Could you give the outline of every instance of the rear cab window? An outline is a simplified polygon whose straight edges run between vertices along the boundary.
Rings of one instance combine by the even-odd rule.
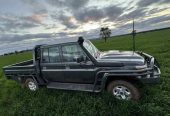
[[[52,47],[54,46],[50,47],[52,46],[48,47],[42,48],[42,58],[41,62],[44,63],[60,63],[61,61],[60,53],[59,46],[56,46]]]

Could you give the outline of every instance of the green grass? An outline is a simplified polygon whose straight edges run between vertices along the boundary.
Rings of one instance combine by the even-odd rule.
[[[137,50],[143,51],[152,55],[157,58],[160,64],[162,73],[161,78],[161,84],[153,86],[147,86],[140,88],[142,93],[142,97],[139,102],[127,101],[119,101],[114,98],[109,94],[105,92],[98,94],[94,94],[83,92],[54,90],[50,89],[42,88],[37,92],[31,92],[20,88],[19,84],[13,81],[6,80],[4,76],[1,74],[2,70],[0,70],[0,115],[29,115],[27,116],[34,115],[75,115],[84,116],[82,115],[97,116],[99,115],[104,116],[112,115],[121,116],[134,116],[138,115],[145,116],[153,116],[151,115],[160,116],[170,116],[170,28],[165,30],[137,34],[136,38],[136,42]],[[114,37],[106,42],[108,43],[104,43],[104,40],[96,40],[92,42],[102,51],[112,49],[119,50],[131,50],[132,46],[131,36],[121,36],[119,37]],[[31,58],[31,53],[23,53],[23,54],[4,56],[0,56],[0,67],[20,61],[25,60]]]

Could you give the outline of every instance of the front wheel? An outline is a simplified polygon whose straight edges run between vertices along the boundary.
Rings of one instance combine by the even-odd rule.
[[[33,78],[30,78],[26,79],[26,80],[24,84],[25,87],[31,91],[37,91],[39,87],[38,86],[37,82],[32,79]]]
[[[133,85],[129,82],[121,80],[116,80],[111,82],[110,82],[108,86],[107,87],[107,91],[111,93],[112,95],[118,99],[123,100],[138,100],[140,97],[139,90]]]

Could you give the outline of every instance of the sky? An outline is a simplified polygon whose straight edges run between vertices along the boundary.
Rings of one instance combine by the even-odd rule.
[[[0,0],[0,54],[2,54],[10,52],[24,50],[33,48],[35,45],[46,44],[51,44],[55,43],[55,40],[58,39],[69,38],[67,39],[76,38],[79,36],[89,39],[95,38],[99,38],[100,28],[103,27],[108,27],[112,30],[112,35],[118,35],[130,33],[132,30],[132,23],[133,17],[135,20],[135,28],[137,32],[168,27],[170,27],[170,0]]]

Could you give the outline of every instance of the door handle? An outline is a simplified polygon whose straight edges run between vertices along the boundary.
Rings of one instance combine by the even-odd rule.
[[[84,63],[80,63],[80,65],[93,66],[94,64],[90,62],[86,62]]]
[[[43,67],[43,69],[47,69],[47,67]]]
[[[70,66],[67,64],[65,64],[65,68],[68,69],[70,69]]]

